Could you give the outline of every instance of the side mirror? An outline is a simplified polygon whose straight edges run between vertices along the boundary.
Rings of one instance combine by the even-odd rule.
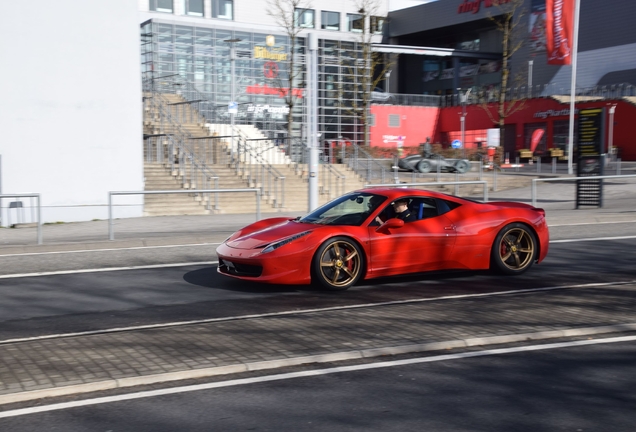
[[[391,228],[392,229],[396,229],[401,228],[404,226],[404,221],[400,219],[396,218],[391,218],[386,221],[376,229],[376,232],[385,233],[389,233]]]

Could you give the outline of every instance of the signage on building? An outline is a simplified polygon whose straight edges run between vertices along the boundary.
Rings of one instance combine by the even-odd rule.
[[[251,104],[247,106],[247,112],[257,114],[263,113],[278,114],[288,114],[290,110],[288,106],[274,105]]]
[[[272,61],[268,61],[263,65],[264,75],[265,77],[270,79],[277,78],[279,69],[277,63]]]
[[[289,93],[288,88],[274,88],[264,85],[254,84],[256,85],[250,85],[246,87],[246,93],[251,94],[276,95],[280,97],[284,97]],[[303,96],[303,89],[296,88],[292,90],[292,95],[299,98]]]
[[[458,14],[465,13],[478,13],[481,9],[482,5],[487,8],[504,4],[508,3],[512,0],[464,0],[460,5],[458,9]]]
[[[534,113],[533,117],[536,118],[545,119],[549,117],[554,117],[569,116],[570,114],[570,110],[568,109],[563,109],[561,110],[553,110],[539,111]],[[575,108],[575,115],[578,114],[579,110]]]
[[[279,51],[283,48],[281,48],[278,50],[273,49],[271,50],[265,47],[255,46],[254,49],[254,59],[263,59],[277,61],[286,61],[288,54]]]

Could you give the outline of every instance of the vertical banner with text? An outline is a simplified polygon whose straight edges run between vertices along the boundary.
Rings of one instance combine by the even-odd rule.
[[[570,65],[572,61],[574,16],[574,0],[546,0],[546,42],[547,60],[548,64],[557,65]]]

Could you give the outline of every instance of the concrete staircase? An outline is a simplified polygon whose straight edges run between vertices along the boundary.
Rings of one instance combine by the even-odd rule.
[[[219,193],[215,196],[201,196],[197,194],[160,194],[146,195],[144,212],[146,216],[165,215],[197,215],[217,212],[230,214],[255,213],[257,205],[254,193],[229,193]],[[260,212],[297,212],[300,216],[308,211],[308,166],[295,164],[268,140],[254,141],[255,145],[261,144],[264,149],[261,153],[284,178],[284,199],[276,203],[271,196],[261,196]],[[191,140],[189,149],[219,177],[218,189],[238,189],[260,187],[258,179],[249,179],[236,173],[234,169],[223,163],[227,158],[219,157],[219,152],[229,152],[229,138],[215,143],[216,147],[213,152],[208,148],[204,148],[206,140]],[[167,109],[173,107],[172,117],[180,120],[180,128],[194,137],[210,136],[215,133],[219,136],[230,135],[223,125],[203,124],[201,118],[193,107],[187,104],[163,106]],[[183,182],[177,173],[172,171],[170,165],[157,162],[145,162],[145,189],[149,191],[156,190],[183,190]],[[148,110],[144,112],[144,134],[164,134],[177,133],[177,128],[165,122],[161,126],[159,114]],[[320,205],[342,194],[342,186],[335,187],[336,181],[333,177],[329,191],[329,181],[323,177],[329,173],[321,169],[319,176],[319,196],[318,200]],[[331,165],[346,176],[345,191],[363,188],[364,182],[344,165]],[[263,138],[259,131],[251,126],[242,126],[241,135],[253,138]],[[169,103],[177,104],[184,101],[179,95],[163,94],[164,99]],[[213,183],[207,186],[193,184],[184,186],[189,189],[217,188]],[[210,157],[211,153],[215,153],[215,157]],[[219,208],[214,210],[217,202]]]

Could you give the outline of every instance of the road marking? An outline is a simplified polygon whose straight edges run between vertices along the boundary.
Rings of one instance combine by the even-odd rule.
[[[158,268],[180,267],[185,266],[218,264],[218,261],[206,261],[204,262],[174,263],[170,264],[159,264],[139,266],[117,267],[97,269],[90,269],[68,270],[47,272],[43,272],[19,274],[0,275],[0,279],[22,278],[29,277],[60,275],[82,273],[101,272],[105,272],[129,270],[151,269]]]
[[[504,348],[433,356],[338,367],[288,373],[202,384],[139,392],[121,395],[95,398],[84,400],[33,407],[0,412],[0,418],[16,417],[25,415],[69,409],[73,408],[162,396],[223,388],[260,383],[319,376],[341,373],[411,365],[489,356],[510,354],[595,345],[636,341],[636,335],[590,340],[583,340],[518,347]]]
[[[479,298],[507,295],[525,294],[566,289],[596,288],[610,286],[636,284],[636,280],[631,281],[595,283],[548,287],[475,294],[469,294],[453,295],[440,297],[400,300],[378,303],[372,303],[344,306],[338,306],[257,314],[174,322],[114,328],[90,331],[47,335],[12,339],[0,340],[0,345],[74,337],[153,329],[194,325],[241,320],[305,314],[386,306],[410,304],[438,301]]]
[[[17,256],[21,257],[26,256],[49,255],[58,254],[83,253],[113,251],[133,250],[152,249],[168,248],[191,247],[210,246],[219,245],[222,243],[202,243],[198,244],[169,245],[149,246],[130,247],[122,248],[94,249],[83,250],[61,251],[40,252],[28,253],[21,253],[0,255],[0,257],[8,257]]]
[[[597,241],[604,241],[619,240],[632,239],[636,239],[636,236],[618,236],[616,237],[608,237],[594,238],[572,239],[550,240],[550,244],[555,243],[572,243],[576,242]]]
[[[592,222],[571,223],[565,224],[548,224],[549,228],[556,227],[578,226],[589,225],[593,225],[616,224],[627,224],[625,223],[631,224],[636,223],[635,219],[628,221],[614,221]]]

